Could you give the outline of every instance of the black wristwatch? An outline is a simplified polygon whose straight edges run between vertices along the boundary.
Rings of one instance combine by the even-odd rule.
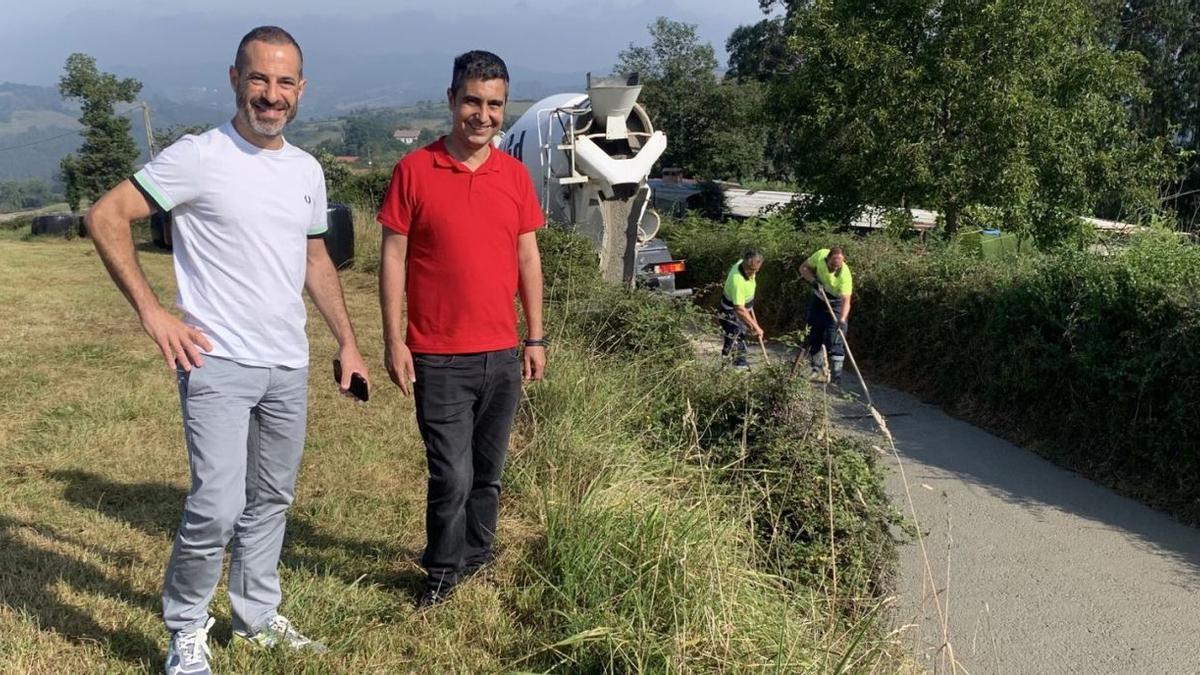
[[[549,344],[547,338],[543,337],[544,338],[535,338],[537,339],[529,338],[524,340],[523,343],[525,347],[545,347]]]

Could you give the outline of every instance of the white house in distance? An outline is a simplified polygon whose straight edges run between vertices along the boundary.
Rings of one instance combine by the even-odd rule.
[[[407,145],[411,145],[416,142],[420,134],[418,130],[398,128],[393,131],[393,138]]]

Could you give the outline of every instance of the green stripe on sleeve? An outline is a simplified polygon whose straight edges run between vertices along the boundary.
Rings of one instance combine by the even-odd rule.
[[[132,179],[136,182],[143,192],[151,198],[162,211],[169,211],[173,209],[175,205],[159,188],[146,172],[144,168],[135,173]]]

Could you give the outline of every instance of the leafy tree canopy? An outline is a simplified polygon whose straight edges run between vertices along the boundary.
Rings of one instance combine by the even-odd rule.
[[[649,114],[654,125],[668,134],[668,147],[661,160],[662,165],[682,167],[689,174],[706,178],[739,180],[758,176],[763,170],[763,150],[765,141],[762,120],[764,90],[756,83],[741,85],[733,81],[721,82],[716,75],[717,62],[712,45],[699,42],[694,25],[659,17],[649,28],[650,45],[631,45],[620,53],[616,71],[640,73],[643,89],[639,101]]]
[[[59,85],[60,94],[67,99],[77,99],[82,107],[81,123],[84,127],[84,142],[78,153],[64,158],[61,164],[61,174],[65,185],[68,204],[72,210],[77,210],[82,199],[95,200],[132,173],[132,164],[140,153],[130,133],[131,124],[129,120],[116,114],[113,107],[118,103],[132,103],[143,86],[139,81],[131,78],[119,79],[114,74],[100,72],[93,57],[79,52],[68,57]]]
[[[1078,215],[1093,214],[1106,205],[1128,218],[1157,207],[1157,186],[1170,172],[1160,144],[1130,126],[1128,102],[1145,100],[1147,93],[1138,76],[1144,60],[1137,54],[1112,50],[1098,40],[1098,17],[1085,0],[1057,0],[1051,3],[1022,0],[816,0],[762,4],[787,6],[786,31],[794,65],[786,78],[775,78],[769,98],[771,115],[779,125],[793,171],[805,189],[823,197],[815,206],[826,214],[848,216],[865,204],[932,207],[942,212],[952,233],[965,211],[994,209],[1007,229],[1028,233],[1045,242],[1059,241],[1078,230]]]

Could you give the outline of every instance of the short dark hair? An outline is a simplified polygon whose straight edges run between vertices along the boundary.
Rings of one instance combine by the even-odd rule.
[[[509,83],[509,74],[505,63],[500,57],[491,52],[480,50],[472,50],[457,56],[454,61],[451,85],[452,95],[457,95],[466,80],[475,79],[484,80],[501,79],[505,82],[506,90]]]
[[[760,249],[756,247],[752,247],[745,249],[742,258],[743,262],[749,262],[753,260],[762,260],[764,257]]]
[[[249,43],[257,41],[275,45],[291,45],[296,49],[300,58],[300,73],[303,74],[303,53],[297,41],[282,27],[268,25],[254,28],[241,39],[236,53],[234,66],[238,73],[243,72],[249,58],[247,51]]]
[[[844,252],[843,247],[839,245],[840,246],[834,246],[830,248],[828,255],[834,255],[836,254],[844,256]]]

